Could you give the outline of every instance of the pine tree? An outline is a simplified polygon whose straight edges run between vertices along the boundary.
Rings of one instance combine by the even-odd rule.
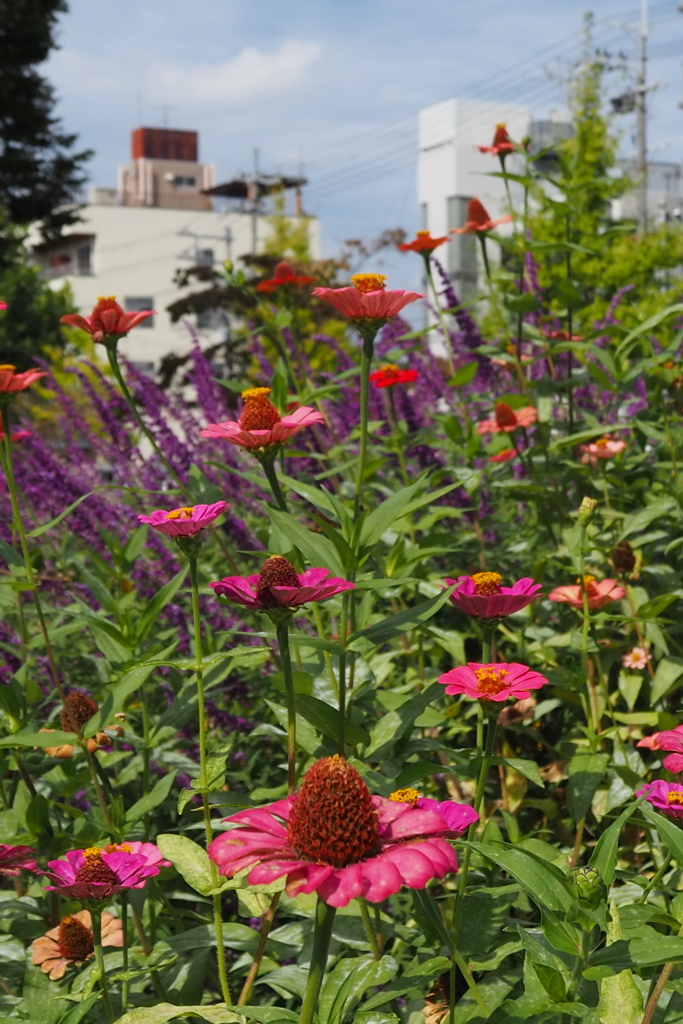
[[[87,179],[83,168],[92,151],[74,151],[77,136],[65,132],[55,114],[56,98],[52,86],[39,72],[39,66],[56,46],[54,35],[58,16],[68,11],[66,0],[0,0],[0,210],[6,223],[24,226],[38,221],[46,238],[58,236],[63,226],[78,220],[78,214],[72,203]]]

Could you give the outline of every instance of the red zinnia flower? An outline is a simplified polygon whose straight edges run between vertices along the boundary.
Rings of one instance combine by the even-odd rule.
[[[589,610],[598,610],[610,602],[621,600],[625,595],[625,588],[618,584],[616,580],[607,578],[597,582],[594,576],[586,574],[583,578]],[[549,599],[556,602],[567,603],[578,609],[583,609],[583,597],[580,578],[575,585],[567,585],[556,588],[548,595]]]
[[[16,393],[27,388],[37,380],[42,377],[48,374],[44,371],[40,371],[34,368],[20,373],[16,373],[16,368],[10,364],[4,364],[0,366],[0,395],[7,395]]]
[[[439,677],[438,681],[446,686],[446,694],[451,695],[463,695],[471,699],[501,702],[511,697],[516,700],[528,698],[530,690],[537,689],[548,683],[547,678],[519,663],[481,664],[470,663],[450,671]]]
[[[199,433],[202,437],[223,439],[239,447],[260,451],[285,442],[303,428],[324,422],[323,414],[308,406],[301,406],[292,413],[282,416],[268,398],[271,389],[266,387],[248,389],[242,393],[244,405],[238,421],[225,421],[210,425]]]
[[[37,862],[35,858],[36,851],[31,847],[24,845],[15,846],[4,844],[0,844],[0,875],[15,877],[20,875],[22,870],[33,871],[37,866]]]
[[[10,441],[15,442],[26,438],[32,436],[32,432],[25,430],[18,430],[20,431],[15,431],[10,434]],[[5,434],[0,426],[0,443],[3,443],[5,439]]]
[[[118,340],[147,318],[156,314],[154,310],[145,310],[126,313],[116,301],[114,296],[99,298],[89,317],[83,317],[77,314],[71,314],[61,317],[60,322],[77,327],[87,332],[95,342],[105,343],[110,340]]]
[[[499,401],[494,408],[494,419],[482,421],[477,428],[478,434],[490,433],[511,432],[521,427],[531,426],[537,419],[537,410],[532,406],[528,406],[515,410],[505,403]]]
[[[262,292],[270,293],[275,291],[279,288],[289,286],[299,287],[307,285],[314,281],[314,277],[302,276],[297,276],[289,263],[285,261],[281,261],[276,265],[273,278],[259,282],[256,286],[256,290]]]
[[[368,321],[366,320],[386,321],[401,311],[406,305],[424,296],[418,293],[402,290],[385,290],[385,275],[377,274],[357,274],[351,277],[353,287],[335,289],[329,288],[315,288],[312,294],[328,302],[343,315],[353,320]]]
[[[88,960],[94,955],[94,944],[90,911],[83,910],[60,920],[60,924],[35,940],[32,944],[32,963],[40,966],[41,971],[47,974],[52,982],[61,979],[70,965]],[[122,921],[106,911],[101,915],[101,933],[103,946],[123,947]]]
[[[505,123],[497,123],[493,141],[491,146],[478,146],[479,151],[483,153],[490,153],[496,156],[505,155],[516,150],[515,144],[510,140]]]
[[[343,907],[358,896],[379,903],[405,886],[422,890],[432,878],[440,879],[457,870],[455,851],[444,836],[453,834],[454,821],[436,811],[372,795],[356,770],[337,754],[317,761],[307,773],[297,793],[262,808],[250,808],[225,819],[236,826],[216,838],[209,847],[209,855],[227,878],[249,868],[248,884],[265,884],[286,875],[286,891],[289,896],[314,892],[330,906]]]
[[[447,236],[437,238],[433,238],[428,230],[421,230],[416,232],[416,236],[411,242],[398,244],[397,248],[402,251],[412,251],[422,253],[429,253],[447,241]]]
[[[512,460],[519,453],[513,448],[507,448],[496,454],[489,457],[489,461],[496,463],[503,463]]]
[[[369,380],[374,383],[377,388],[382,388],[391,387],[397,384],[411,383],[415,381],[419,375],[417,370],[413,369],[402,369],[396,364],[384,364],[377,370],[370,374]]]
[[[510,222],[513,218],[509,214],[493,221],[483,205],[476,197],[469,201],[467,212],[465,225],[461,228],[451,229],[451,233],[461,234],[464,233],[470,233],[474,234],[487,232],[501,224]]]

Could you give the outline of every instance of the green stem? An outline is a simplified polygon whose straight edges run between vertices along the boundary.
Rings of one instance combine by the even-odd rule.
[[[430,290],[433,296],[436,309],[440,322],[445,342],[449,371],[451,377],[455,375],[455,370],[451,336],[446,323],[439,296],[436,289],[431,268],[431,259],[429,253],[424,253],[424,259],[425,269],[428,283]]]
[[[671,851],[669,851],[660,867],[649,881],[645,887],[642,895],[636,902],[640,904],[646,904],[650,893],[659,883],[668,869],[673,858]]]
[[[266,456],[260,460],[263,469],[267,479],[276,503],[281,510],[286,512],[288,510],[286,500],[279,483],[275,469],[273,460],[266,452]]]
[[[126,890],[121,890],[119,898],[120,902],[121,916],[121,922],[123,939],[122,960],[122,970],[123,974],[121,999],[122,1003],[122,1012],[125,1013],[128,1007],[129,991],[129,980],[124,976],[128,972],[129,964],[129,947],[128,924],[128,899]]]
[[[254,982],[257,976],[260,965],[279,901],[281,893],[277,892],[273,896],[268,910],[263,918],[258,945],[254,957],[236,1005],[244,1005],[248,1004]]]
[[[597,705],[597,694],[589,679],[588,664],[588,642],[590,627],[590,612],[585,581],[585,549],[587,533],[585,524],[580,522],[578,559],[579,563],[579,575],[582,597],[583,611],[581,657],[582,668],[588,692],[590,714],[588,724],[596,735],[599,731],[600,725],[599,709]]]
[[[372,924],[366,901],[362,896],[358,896],[358,901],[366,934],[371,951],[376,960],[380,960],[382,956]]]
[[[299,1020],[299,1024],[312,1024],[317,1007],[319,995],[326,968],[329,948],[336,910],[319,898],[316,907],[315,926],[312,947],[310,969]]]
[[[203,662],[199,600],[199,586],[197,556],[188,554],[191,581],[198,704],[198,709],[200,764],[200,780],[207,848],[213,842],[208,787],[206,747],[206,721],[203,682]],[[225,1004],[230,1005],[231,999],[226,970],[221,911],[220,894],[216,893],[213,897],[214,921],[216,934],[218,969],[221,990]],[[213,888],[218,890],[219,880],[216,865],[210,860]]]
[[[342,646],[342,651],[339,656],[339,699],[338,752],[341,757],[345,757],[345,727],[346,705],[346,664],[347,658],[346,645],[349,605],[349,591],[345,591],[342,595],[342,607],[340,621],[339,641]]]
[[[289,624],[285,623],[277,623],[276,630],[286,695],[287,717],[287,755],[288,777],[288,790],[290,794],[294,792],[296,779],[296,716],[295,695],[289,639]]]
[[[356,491],[354,501],[354,509],[353,518],[355,523],[359,516],[361,499],[361,492],[364,478],[367,447],[369,391],[369,377],[374,348],[374,339],[376,332],[373,328],[372,333],[362,334],[361,377],[360,382],[361,386],[360,397],[360,444],[356,480]]]
[[[100,976],[100,983],[102,990],[103,1000],[109,1023],[113,1024],[115,1017],[110,998],[107,982],[101,938],[101,909],[91,910],[91,918],[95,959]]]

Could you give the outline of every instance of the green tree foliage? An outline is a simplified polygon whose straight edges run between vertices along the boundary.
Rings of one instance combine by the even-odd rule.
[[[58,16],[68,11],[65,0],[0,0],[0,208],[9,223],[24,225],[39,221],[46,237],[58,235],[63,226],[79,219],[72,202],[85,182],[84,165],[91,155],[90,151],[74,151],[77,136],[64,131],[54,113],[56,101],[53,88],[37,70],[56,46],[54,34]],[[6,262],[14,254],[11,238],[0,251]]]

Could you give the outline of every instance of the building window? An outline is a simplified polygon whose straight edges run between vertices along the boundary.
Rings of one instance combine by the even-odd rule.
[[[457,298],[465,304],[474,300],[478,294],[477,275],[477,242],[471,234],[450,235],[448,243],[448,273],[453,283]],[[462,227],[466,222],[468,205],[471,197],[455,196],[447,198],[447,229]]]
[[[146,310],[150,310],[154,308],[154,301],[152,297],[126,297],[124,300],[124,307],[126,312],[134,312]],[[152,328],[154,325],[155,317],[148,317],[141,322],[138,326],[141,328]]]
[[[214,250],[209,248],[205,249],[197,249],[196,254],[196,265],[203,267],[212,267],[214,262]]]
[[[89,243],[79,247],[76,251],[76,271],[79,276],[88,276],[92,274],[91,255],[91,246]]]
[[[185,187],[192,188],[196,187],[196,177],[192,176],[179,175],[175,175],[173,179],[173,185],[176,187]]]

